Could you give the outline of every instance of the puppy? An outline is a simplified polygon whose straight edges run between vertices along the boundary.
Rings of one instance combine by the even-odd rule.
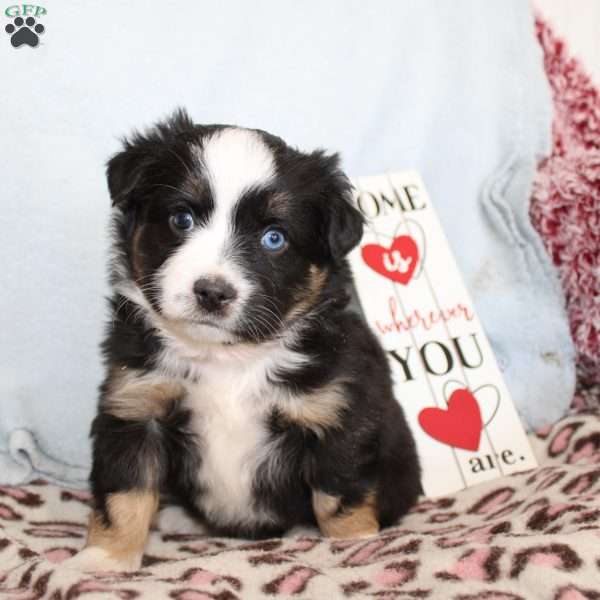
[[[95,569],[139,569],[148,532],[160,505],[175,504],[206,525],[212,534],[253,538],[276,537],[295,525],[314,524],[327,536],[346,538],[370,535],[393,523],[412,506],[420,490],[420,470],[414,442],[402,412],[394,397],[386,358],[376,339],[359,317],[347,310],[350,275],[345,256],[361,239],[364,221],[350,203],[351,187],[334,154],[300,152],[264,131],[218,125],[196,126],[182,110],[144,134],[134,134],[108,163],[108,185],[113,204],[112,312],[103,348],[107,370],[92,431],[93,459],[91,483],[94,499],[86,549],[79,556],[80,565]]]

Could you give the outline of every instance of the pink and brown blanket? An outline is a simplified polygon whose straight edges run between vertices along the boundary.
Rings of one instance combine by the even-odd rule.
[[[445,498],[421,501],[398,526],[382,531],[377,537],[343,542],[320,538],[317,531],[306,531],[290,537],[259,542],[213,538],[156,530],[152,532],[142,570],[134,573],[85,574],[69,569],[63,562],[84,545],[89,499],[88,494],[59,488],[40,481],[21,487],[0,487],[0,597],[18,599],[127,598],[171,598],[185,600],[225,600],[289,596],[314,599],[363,598],[400,599],[419,598],[507,600],[546,598],[561,600],[600,599],[600,395],[596,386],[600,383],[600,119],[600,97],[575,61],[568,59],[563,46],[540,21],[537,33],[545,52],[546,68],[553,89],[556,112],[553,155],[540,166],[534,190],[532,217],[560,271],[568,301],[572,329],[579,353],[581,384],[571,414],[553,426],[530,437],[540,463],[539,468],[475,487]]]
[[[235,599],[291,596],[316,599],[359,598],[421,598],[510,600],[540,598],[567,600],[600,598],[600,412],[586,411],[569,417],[531,438],[542,466],[534,470],[498,480],[437,500],[422,500],[400,525],[383,531],[375,538],[347,541],[323,539],[313,530],[292,537],[255,542],[152,531],[143,569],[136,573],[82,574],[60,564],[84,545],[89,495],[39,483],[17,488],[0,488],[0,594],[15,599],[54,598],[173,598],[182,600]]]

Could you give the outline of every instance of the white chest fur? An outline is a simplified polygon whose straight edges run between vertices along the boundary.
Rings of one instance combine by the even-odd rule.
[[[201,507],[210,519],[222,524],[239,524],[259,521],[264,522],[269,520],[267,515],[257,514],[252,502],[252,486],[257,468],[268,458],[267,448],[269,441],[266,420],[269,404],[247,377],[231,368],[222,367],[209,369],[200,382],[189,389],[188,403],[193,412],[193,429],[198,432],[201,443],[201,465],[199,477],[203,491],[200,501]]]
[[[222,525],[274,524],[273,516],[254,505],[252,491],[257,469],[265,465],[272,473],[277,463],[277,448],[268,431],[268,415],[273,406],[283,401],[277,387],[270,382],[278,367],[292,367],[301,365],[306,358],[288,350],[279,342],[243,350],[222,348],[218,351],[191,358],[170,352],[163,354],[162,363],[171,373],[185,369],[191,371],[196,382],[184,384],[188,392],[186,402],[192,413],[192,426],[200,441],[201,466],[198,475],[202,493],[197,502],[212,522]]]

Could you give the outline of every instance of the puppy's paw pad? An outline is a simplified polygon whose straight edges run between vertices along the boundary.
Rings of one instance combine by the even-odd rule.
[[[88,572],[115,572],[134,571],[139,569],[141,565],[141,557],[135,557],[126,561],[117,560],[110,557],[106,550],[98,547],[87,547],[74,556],[64,561],[61,565],[73,570]]]

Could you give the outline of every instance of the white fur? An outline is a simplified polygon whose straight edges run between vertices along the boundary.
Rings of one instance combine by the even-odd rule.
[[[179,506],[167,506],[160,511],[157,518],[157,525],[162,535],[169,534],[202,535],[207,534],[208,530],[199,520],[192,518]]]
[[[213,195],[219,208],[224,208],[227,214],[245,190],[255,185],[262,185],[267,184],[274,172],[274,159],[272,153],[258,134],[249,130],[233,128],[229,128],[219,131],[208,140],[204,144],[200,159],[206,170],[209,177]]]
[[[255,346],[246,344],[194,347],[187,346],[180,341],[177,351],[172,345],[162,353],[159,366],[173,377],[187,371],[196,379],[196,383],[186,383],[188,394],[186,401],[193,414],[192,427],[198,432],[201,443],[200,453],[202,460],[199,479],[205,490],[199,499],[200,505],[210,519],[222,525],[267,524],[273,522],[272,516],[252,506],[252,486],[257,468],[264,465],[274,478],[280,470],[276,463],[279,458],[266,428],[267,414],[276,403],[289,399],[285,392],[278,392],[269,380],[273,378],[277,368],[297,368],[306,363],[307,357],[286,348],[284,340],[276,340]]]
[[[241,315],[244,304],[253,289],[248,275],[241,270],[236,260],[236,251],[232,223],[236,204],[245,191],[253,187],[264,187],[274,174],[274,160],[270,150],[256,133],[244,129],[229,128],[218,132],[205,142],[203,148],[196,150],[198,158],[209,180],[215,207],[208,223],[193,231],[188,240],[166,261],[160,271],[161,307],[163,314],[170,319],[183,320],[198,318],[198,311],[193,289],[194,282],[201,277],[221,276],[237,290],[238,298],[231,306],[226,317],[215,320],[208,316],[208,320],[226,329],[233,327]],[[194,336],[207,333],[205,325],[201,331],[191,329],[190,333]]]

